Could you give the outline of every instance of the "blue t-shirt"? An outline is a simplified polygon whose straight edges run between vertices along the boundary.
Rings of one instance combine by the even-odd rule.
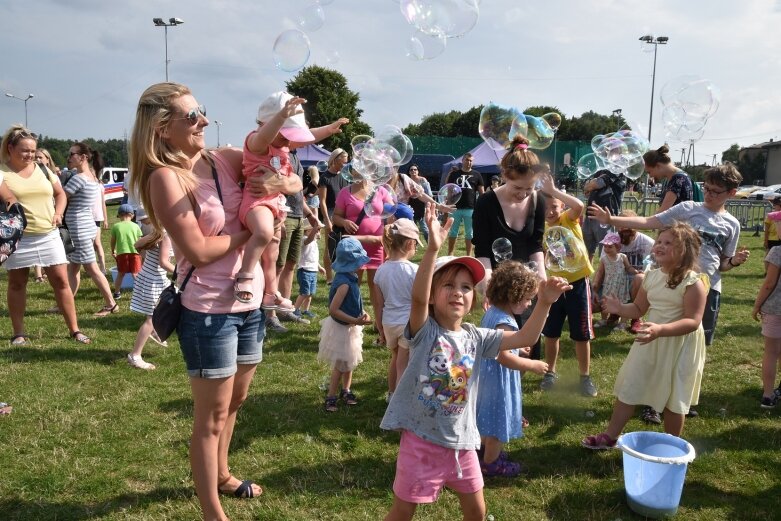
[[[464,322],[461,331],[451,331],[443,328],[430,316],[414,338],[410,338],[409,329],[405,329],[405,337],[410,340],[410,356],[408,365],[392,397],[381,423],[381,428],[388,430],[409,430],[419,437],[442,447],[463,450],[477,449],[480,445],[480,436],[476,423],[476,399],[482,358],[496,358],[503,335],[502,331],[477,327]]]
[[[345,296],[339,309],[350,316],[357,318],[363,315],[362,300],[357,275],[350,273],[345,273],[337,272],[333,279],[329,293],[329,303],[333,298],[338,288],[343,285],[348,285],[348,292]],[[336,322],[345,325],[351,325],[336,319],[332,317]]]

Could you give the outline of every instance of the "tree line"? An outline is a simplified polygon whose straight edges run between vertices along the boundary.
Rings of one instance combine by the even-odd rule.
[[[82,140],[74,140],[60,139],[44,136],[40,136],[38,142],[38,149],[43,148],[49,151],[56,166],[62,168],[67,166],[67,159],[69,150],[75,141],[81,141],[88,145],[91,149],[99,152],[103,160],[105,166],[118,167],[128,167],[127,141],[123,139],[95,140],[91,138],[87,138]]]

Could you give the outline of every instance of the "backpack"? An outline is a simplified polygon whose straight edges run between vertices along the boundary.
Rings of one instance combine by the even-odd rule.
[[[19,203],[14,203],[6,209],[0,210],[0,264],[4,263],[8,258],[17,248],[27,224],[27,220],[23,209]]]

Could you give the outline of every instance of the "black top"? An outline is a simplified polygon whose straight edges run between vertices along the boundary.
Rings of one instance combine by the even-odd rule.
[[[480,172],[473,170],[467,173],[461,170],[457,170],[448,175],[446,182],[458,185],[462,190],[460,199],[456,204],[456,209],[474,209],[478,193],[476,188],[484,186],[483,178]]]
[[[286,204],[292,209],[288,214],[289,217],[298,218],[303,218],[303,191],[299,191],[293,194],[286,195]],[[293,150],[288,154],[289,160],[294,171],[303,182],[304,170],[295,152]]]
[[[321,173],[318,186],[321,187],[326,186],[326,198],[325,202],[327,210],[332,211],[335,207],[335,201],[338,194],[343,188],[350,184],[339,174],[334,174],[329,171]]]
[[[494,191],[489,191],[477,199],[473,215],[473,237],[472,242],[475,248],[475,257],[485,257],[490,259],[492,268],[496,268],[497,263],[492,250],[492,243],[500,237],[504,237],[511,241],[513,254],[511,259],[523,262],[528,262],[532,254],[543,251],[542,243],[545,226],[545,203],[543,197],[537,194],[536,207],[529,214],[522,230],[516,231],[507,225],[502,208]]]
[[[615,174],[607,170],[600,170],[594,174],[591,180],[596,180],[599,187],[591,191],[588,196],[586,207],[589,207],[593,202],[602,207],[608,207],[611,211],[612,215],[617,215],[621,210],[621,205],[623,193],[626,187],[626,180],[623,174]]]
[[[693,193],[692,181],[686,173],[680,170],[678,170],[664,186],[659,199],[660,205],[668,192],[672,192],[676,197],[673,206],[685,201],[694,200]]]

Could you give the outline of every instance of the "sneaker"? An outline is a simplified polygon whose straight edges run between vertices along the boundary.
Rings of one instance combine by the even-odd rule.
[[[699,414],[695,409],[691,408],[690,408],[689,412],[684,416],[687,418],[696,418],[700,415]]]
[[[581,390],[581,395],[589,397],[596,397],[598,393],[597,389],[595,385],[589,375],[584,375],[586,376],[581,376],[581,380],[580,384]]]
[[[659,412],[649,406],[645,406],[640,414],[640,418],[647,423],[659,425],[662,421]]]
[[[113,293],[113,298],[116,299],[120,299],[122,295],[121,292],[122,291],[117,291]]]
[[[316,314],[315,314],[309,310],[304,310],[306,311],[301,311],[301,315],[311,320],[317,319],[316,318]]]
[[[552,389],[558,376],[555,372],[548,371],[544,375],[542,380],[540,383],[540,389],[544,391],[548,391]]]
[[[481,463],[481,468],[482,474],[486,477],[505,477],[510,478],[519,476],[522,472],[523,468],[521,464],[504,459],[498,458],[495,461],[489,464]]]
[[[128,354],[127,359],[128,364],[136,368],[146,370],[152,370],[156,369],[156,366],[143,360],[143,359],[140,355],[136,355]]]
[[[775,408],[778,402],[778,398],[775,394],[771,397],[763,397],[759,406],[764,409],[770,409]]]
[[[335,396],[329,396],[331,397],[326,397],[324,404],[325,411],[328,412],[338,412],[337,399]]]
[[[628,330],[629,332],[634,334],[638,334],[643,323],[641,319],[632,319],[630,323],[630,326]]]
[[[277,310],[276,315],[280,321],[289,322],[295,322],[305,324],[309,324],[310,322],[309,320],[298,315],[293,311],[289,311]]]
[[[356,396],[348,389],[343,389],[340,394],[339,398],[348,406],[353,406],[358,404]]]
[[[279,320],[276,316],[271,316],[273,317],[268,317],[265,321],[265,326],[267,330],[277,333],[285,333],[289,330],[281,324]]]

